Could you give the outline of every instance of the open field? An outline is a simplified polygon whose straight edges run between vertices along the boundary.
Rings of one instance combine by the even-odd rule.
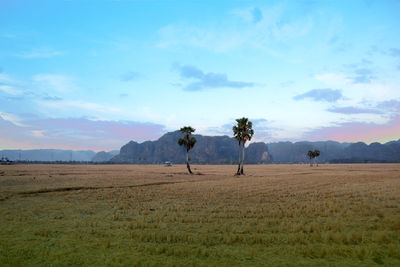
[[[0,266],[33,265],[197,265],[203,266],[260,265],[292,265],[345,266],[376,265],[400,266],[400,164],[365,165],[323,165],[311,168],[306,165],[259,165],[245,166],[246,176],[233,176],[237,166],[213,166],[193,165],[196,175],[187,175],[185,166],[181,165],[170,167],[147,165],[22,165],[0,166]]]

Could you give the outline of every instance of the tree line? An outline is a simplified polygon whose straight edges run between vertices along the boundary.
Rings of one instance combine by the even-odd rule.
[[[246,142],[251,140],[254,134],[253,123],[247,118],[243,117],[243,118],[236,119],[236,124],[232,128],[234,138],[238,141],[239,148],[238,151],[238,165],[236,175],[243,175],[244,173],[245,150],[245,146]],[[196,130],[190,126],[185,126],[180,128],[180,132],[184,134],[184,136],[178,140],[178,145],[183,146],[186,150],[186,166],[190,175],[193,173],[190,167],[190,162],[189,151],[194,148],[197,140],[192,135]],[[310,159],[310,166],[312,166],[311,159],[318,157],[320,153],[319,149],[314,151],[308,151],[308,155]]]

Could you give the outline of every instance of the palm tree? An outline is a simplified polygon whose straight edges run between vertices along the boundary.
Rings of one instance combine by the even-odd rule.
[[[239,147],[238,152],[238,164],[237,175],[241,174],[240,173],[241,161],[241,133],[239,127],[239,126],[233,126],[232,128],[234,136],[234,137],[238,142]],[[238,124],[239,125],[239,121]]]
[[[312,161],[311,161],[315,156],[314,152],[310,150],[309,150],[307,154],[310,160],[310,167],[313,166],[312,163]]]
[[[316,149],[315,149],[313,153],[314,153],[314,157],[316,158],[316,163],[318,168],[318,164],[317,157],[321,156],[320,155],[320,151]]]
[[[185,134],[183,138],[180,138],[178,141],[178,145],[181,146],[183,145],[186,149],[186,164],[189,174],[192,174],[192,170],[191,172],[189,161],[190,161],[189,155],[189,152],[194,146],[196,142],[196,139],[193,137],[191,137],[191,133],[195,132],[195,129],[189,126],[185,126],[180,129],[180,133],[181,132]]]
[[[251,140],[252,136],[254,135],[254,131],[252,128],[252,122],[247,119],[249,118],[242,117],[244,118],[236,119],[237,123],[237,128],[234,128],[237,130],[237,134],[235,134],[235,129],[234,131],[235,138],[240,141],[239,146],[241,142],[242,148],[242,158],[240,166],[237,174],[244,174],[244,170],[245,148],[245,144],[246,142]]]

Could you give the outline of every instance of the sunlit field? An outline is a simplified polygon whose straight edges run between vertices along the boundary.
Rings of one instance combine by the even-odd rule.
[[[245,165],[246,176],[234,176],[237,166],[216,166],[192,165],[193,175],[187,175],[185,165],[167,167],[156,165],[22,165],[0,166],[0,266],[49,265],[187,265],[203,266],[312,265],[321,266],[400,265],[400,164],[369,165],[322,165],[312,168],[307,165]]]

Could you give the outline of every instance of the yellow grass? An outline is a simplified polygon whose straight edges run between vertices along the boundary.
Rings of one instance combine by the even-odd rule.
[[[344,265],[349,266],[372,265],[400,265],[400,164],[371,164],[367,165],[322,165],[312,168],[306,165],[255,165],[245,166],[246,176],[233,176],[236,166],[215,166],[193,165],[194,175],[187,175],[184,165],[169,167],[153,165],[23,165],[0,166],[0,265],[10,266],[27,265],[136,265],[255,266],[260,265],[307,266]]]

